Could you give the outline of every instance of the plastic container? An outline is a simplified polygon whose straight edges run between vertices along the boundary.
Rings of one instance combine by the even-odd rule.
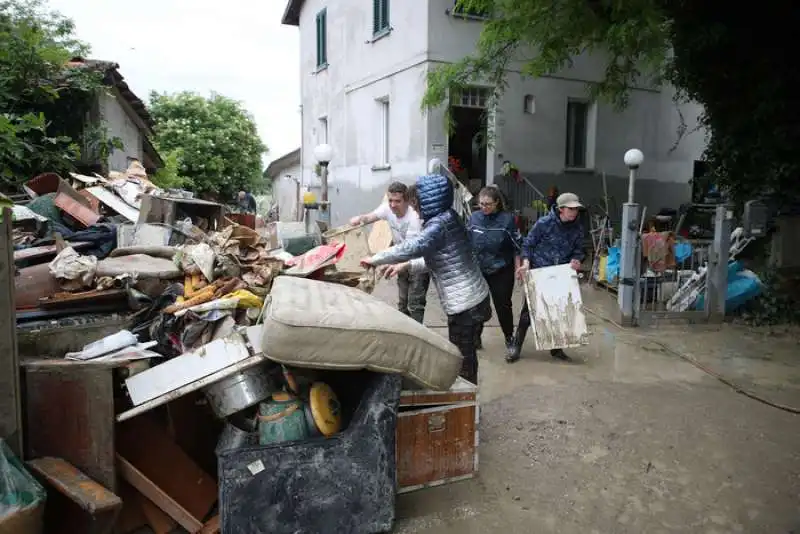
[[[306,439],[310,436],[309,428],[304,411],[304,406],[301,400],[283,393],[276,393],[270,400],[259,404],[259,444],[267,445]]]

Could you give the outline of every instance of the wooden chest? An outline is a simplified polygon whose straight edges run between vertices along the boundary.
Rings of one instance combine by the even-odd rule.
[[[477,395],[477,386],[459,377],[450,390],[445,392],[407,389],[402,390],[397,425],[397,472],[398,494],[466,479],[473,477],[478,469],[478,431],[479,409]]]

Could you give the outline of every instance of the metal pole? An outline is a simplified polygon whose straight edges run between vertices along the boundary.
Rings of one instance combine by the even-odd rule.
[[[622,326],[632,326],[636,325],[634,304],[637,293],[636,286],[639,282],[639,273],[636,272],[638,247],[638,234],[639,224],[637,220],[639,209],[639,205],[633,202],[634,184],[636,172],[636,168],[630,168],[628,194],[628,202],[623,205],[621,233],[620,268],[618,294],[618,303],[620,310]]]
[[[726,206],[717,206],[715,213],[714,241],[711,248],[707,272],[706,285],[705,306],[708,317],[709,323],[720,323],[724,321],[728,279],[728,267],[730,252],[730,245],[731,231],[733,212]]]
[[[634,187],[636,175],[636,168],[630,168],[629,173],[628,195],[628,199],[627,204],[634,204]]]
[[[328,163],[323,163],[321,166],[321,191],[320,208],[319,221],[326,223],[330,228],[331,220],[331,214],[330,205],[328,199]]]

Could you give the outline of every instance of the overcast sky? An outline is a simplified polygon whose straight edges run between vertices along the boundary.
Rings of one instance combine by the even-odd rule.
[[[118,0],[48,0],[51,7],[74,20],[78,37],[92,46],[92,59],[116,61],[133,92],[146,101],[151,90],[172,92],[190,90],[205,94],[214,91],[241,101],[255,118],[262,139],[269,148],[267,162],[300,146],[299,37],[297,28],[279,23],[287,0],[138,0],[134,2]]]

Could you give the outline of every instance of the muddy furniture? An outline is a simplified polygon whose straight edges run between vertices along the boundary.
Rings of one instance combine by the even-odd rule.
[[[398,493],[404,493],[424,488],[472,478],[478,470],[478,432],[479,408],[477,400],[477,386],[459,377],[449,391],[436,391],[404,388],[400,397],[397,425],[397,471]]]
[[[220,204],[199,199],[179,198],[170,198],[152,195],[143,195],[138,220],[139,224],[148,223],[172,225],[186,217],[191,217],[194,222],[204,221],[207,226],[204,230],[211,231],[220,231],[224,225],[224,207]]]
[[[292,534],[298,532],[336,534],[364,534],[390,531],[393,523],[396,491],[395,432],[401,378],[395,375],[364,373],[367,385],[346,429],[332,437],[223,451],[218,454],[222,534]],[[333,389],[344,392],[339,386]]]
[[[48,490],[48,497],[44,515],[45,531],[49,534],[71,534],[75,532],[84,532],[88,534],[107,534],[111,532],[122,506],[122,501],[119,497],[88,477],[69,463],[60,458],[44,457],[28,462],[28,466],[39,478]]]

